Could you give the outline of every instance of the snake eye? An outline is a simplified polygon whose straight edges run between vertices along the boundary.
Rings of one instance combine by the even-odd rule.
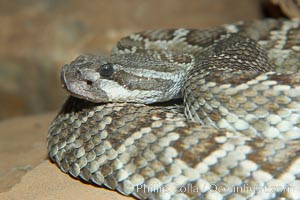
[[[113,65],[112,63],[108,63],[106,64],[105,64],[99,67],[101,68],[98,69],[99,75],[100,73],[100,76],[107,78],[111,76],[114,72]]]

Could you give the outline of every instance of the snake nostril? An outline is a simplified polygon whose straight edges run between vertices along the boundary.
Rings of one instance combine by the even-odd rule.
[[[86,80],[87,85],[91,86],[93,83],[92,81],[88,80]]]

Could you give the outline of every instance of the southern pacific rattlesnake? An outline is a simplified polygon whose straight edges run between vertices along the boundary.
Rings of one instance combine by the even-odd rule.
[[[62,68],[62,82],[71,95],[49,129],[48,146],[49,156],[63,171],[83,180],[143,199],[273,199],[281,197],[300,199],[300,24],[299,20],[269,20],[241,22],[205,30],[177,29],[147,31],[130,35],[120,40],[113,49],[110,57],[88,55],[80,56],[70,64]],[[155,104],[150,103],[167,101],[179,97],[183,98],[184,106]]]

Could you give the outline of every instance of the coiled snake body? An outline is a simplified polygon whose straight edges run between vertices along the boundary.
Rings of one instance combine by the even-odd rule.
[[[300,33],[300,20],[277,20],[267,19],[262,21],[240,22],[206,30],[176,29],[147,31],[130,35],[120,40],[113,49],[110,57],[88,55],[80,56],[70,64],[64,66],[62,70],[63,86],[72,94],[49,128],[48,145],[49,156],[61,169],[74,177],[142,199],[276,199],[283,197],[290,199],[300,199]],[[184,106],[180,106],[177,102],[159,103],[182,97]]]

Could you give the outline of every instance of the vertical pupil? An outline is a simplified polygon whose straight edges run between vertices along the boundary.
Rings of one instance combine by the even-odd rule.
[[[113,68],[113,64],[109,63],[107,64],[105,64],[101,66],[99,70],[100,76],[105,77],[110,77],[113,73],[114,72]]]

